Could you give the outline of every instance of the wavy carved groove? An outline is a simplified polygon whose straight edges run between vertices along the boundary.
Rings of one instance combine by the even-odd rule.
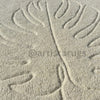
[[[27,30],[23,24],[21,24],[19,20],[15,18],[19,15],[22,16],[20,17],[24,19],[24,21],[32,25],[33,25],[33,28],[35,24],[35,26],[42,25],[44,28],[45,26],[45,24],[40,20],[36,17],[33,15],[36,13],[33,12],[35,7],[34,8],[34,3],[33,2],[29,2],[27,6],[26,5],[26,10],[22,9],[20,9],[20,8],[15,11],[12,15],[12,19],[11,17],[13,23],[21,30],[25,32],[26,34],[26,32],[30,33],[34,33],[31,31]],[[42,9],[40,5],[40,0],[38,2],[39,7]],[[36,9],[35,8],[35,10],[36,10]]]
[[[70,24],[71,20],[73,20],[77,15],[80,10],[81,6],[79,4],[79,7],[75,13],[76,14],[72,17],[62,25],[62,29],[63,27],[65,29],[69,22]]]
[[[35,12],[34,13],[34,7],[35,9],[34,3],[31,2],[28,7],[28,12],[32,17],[34,19],[40,24],[44,27],[45,27],[45,24],[40,20],[34,16]],[[31,10],[32,8],[33,10]]]
[[[18,77],[17,75],[17,78],[18,79],[19,78],[21,80],[17,80],[16,79],[16,78],[12,78],[11,80],[13,81],[8,85],[11,91],[12,89],[13,91],[13,87],[12,86],[25,84],[26,83],[30,81],[31,79],[32,81],[33,75],[31,74],[27,74],[25,75],[21,75]]]
[[[24,10],[19,9],[15,12],[14,13],[12,19],[13,19],[13,23],[20,29],[29,33],[34,33],[28,30],[22,25],[19,23],[17,17],[16,19],[17,15],[21,15],[22,18],[25,18],[23,19],[29,22],[30,22],[25,15],[23,11]]]
[[[38,0],[37,3],[38,9],[41,10],[42,10],[40,2],[42,1],[40,0]]]
[[[40,10],[40,0],[36,1],[38,2],[32,2],[33,5],[35,9]]]
[[[13,46],[14,42],[9,38],[5,35],[4,34],[2,30],[0,30],[0,43],[4,45],[10,47],[8,46]],[[2,28],[3,26],[1,23],[0,27]]]
[[[17,20],[16,21],[16,16],[21,14],[23,17],[24,17],[22,13],[23,13],[21,9],[19,9],[15,11],[12,16],[12,20],[13,22],[18,28],[23,30],[24,32],[25,30],[25,28],[19,24]]]
[[[22,9],[23,16],[32,24],[38,26],[38,23],[30,16],[28,12],[28,8],[26,8],[26,10]],[[28,5],[26,6],[28,7]]]
[[[59,18],[63,17],[69,8],[69,0],[62,0],[62,1],[54,15],[56,17],[54,18]]]
[[[59,82],[61,84],[61,86],[63,82],[65,77],[64,72],[61,66],[58,66],[57,71]]]
[[[96,17],[91,23],[78,31],[72,36],[75,38],[80,39],[84,38],[92,33],[98,24],[99,22],[100,21],[98,12],[97,11]]]
[[[2,81],[6,80],[20,76],[25,74],[29,74],[31,72],[27,71],[21,71],[23,72],[19,72],[12,75],[8,76],[3,79],[2,80]]]
[[[98,38],[99,37],[95,38],[91,41],[89,42],[87,46],[89,47],[93,47],[100,46],[100,37]]]
[[[9,40],[2,32],[2,30],[0,29],[0,38],[5,41],[8,40]],[[2,28],[2,24],[0,24],[0,28],[1,28]]]
[[[93,59],[100,58],[100,52],[98,53],[96,53],[90,56],[89,55],[89,59]]]
[[[2,42],[7,42],[7,40],[4,35],[1,34],[3,32],[0,32],[0,40]]]
[[[69,30],[70,29],[76,26],[80,20],[85,10],[86,6],[85,4],[83,7],[82,6],[76,17],[71,21],[72,25],[69,26]]]

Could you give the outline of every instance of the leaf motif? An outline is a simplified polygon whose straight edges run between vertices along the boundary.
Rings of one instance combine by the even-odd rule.
[[[61,4],[57,6],[57,10],[53,4],[49,4],[50,1],[46,1],[44,0],[42,1],[37,1],[36,3],[32,2],[28,2],[30,3],[24,8],[19,8],[13,13],[11,19],[12,23],[16,28],[12,28],[14,32],[17,27],[18,31],[25,36],[29,36],[29,34],[34,34],[32,38],[36,37],[38,41],[37,41],[39,45],[36,49],[38,50],[47,51],[52,49],[57,51],[58,57],[56,58],[52,58],[52,59],[47,57],[40,59],[39,59],[41,64],[38,65],[38,66],[46,64],[48,66],[49,65],[55,66],[50,63],[56,62],[57,64],[61,62],[65,68],[61,68],[59,65],[57,70],[60,82],[63,83],[65,78],[64,71],[66,71],[66,76],[70,83],[77,87],[84,89],[84,87],[86,88],[95,89],[93,88],[98,89],[96,85],[95,85],[100,83],[96,80],[94,85],[92,78],[94,79],[96,75],[91,74],[91,70],[93,70],[92,61],[97,60],[95,59],[90,59],[94,57],[99,56],[100,56],[100,48],[96,45],[99,45],[99,38],[97,40],[90,42],[91,39],[96,38],[94,37],[100,37],[99,35],[94,32],[98,29],[100,20],[100,16],[99,11],[93,9],[93,12],[87,12],[91,15],[87,16],[86,12],[88,9],[87,5],[83,5],[79,3],[75,2],[75,5],[78,5],[78,7],[74,9],[72,9],[76,6],[70,6],[73,1],[71,3],[70,0],[62,0]],[[84,58],[79,52],[77,56],[82,56],[79,60],[77,57],[72,58],[67,55],[68,56],[62,56],[64,55],[60,52],[62,51],[63,52],[66,48],[66,51],[70,51],[75,52],[72,50],[80,51],[84,50],[87,54],[88,55],[84,55]],[[36,93],[39,95],[43,95],[53,93],[57,90],[58,90],[62,87],[57,86],[59,87],[57,87],[51,91],[51,89],[47,91],[46,89],[43,93],[43,94],[39,93],[41,94]],[[69,16],[69,18],[67,18],[69,11],[73,11],[71,10],[75,10],[73,15]],[[12,29],[9,25],[8,29]],[[32,45],[35,45],[34,41],[33,43],[32,41]],[[23,44],[21,41],[21,45],[24,45],[24,41]],[[91,48],[94,46],[96,48]],[[90,17],[92,16],[93,18]],[[29,42],[28,40],[27,43]],[[96,63],[95,66],[96,68]],[[91,64],[91,69],[90,67]]]

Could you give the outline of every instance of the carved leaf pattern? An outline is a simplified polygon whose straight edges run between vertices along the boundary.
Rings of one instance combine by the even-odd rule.
[[[99,21],[100,23],[100,16],[99,11],[98,11],[93,8],[90,8],[94,11],[93,12],[92,14],[92,10],[90,14],[93,18],[89,19],[86,19],[85,14],[87,17],[86,12],[88,9],[87,5],[81,5],[80,3],[71,1],[69,0],[62,0],[58,5],[58,7],[54,7],[53,5],[49,5],[49,2],[51,1],[46,1],[38,0],[38,1],[34,3],[34,1],[29,2],[25,8],[18,8],[12,15],[11,20],[14,27],[12,27],[5,25],[2,22],[0,26],[1,27],[6,28],[10,31],[16,32],[17,31],[21,34],[23,35],[28,34],[33,34],[34,37],[43,37],[38,39],[43,42],[43,45],[41,46],[45,45],[44,49],[45,51],[45,48],[49,48],[49,44],[47,44],[47,39],[52,40],[49,42],[53,41],[51,44],[54,44],[56,48],[58,54],[60,58],[63,63],[64,67],[58,66],[57,69],[58,76],[59,82],[61,85],[61,86],[48,95],[50,95],[54,94],[54,93],[59,91],[61,96],[60,100],[66,100],[66,98],[63,93],[64,93],[63,87],[65,83],[66,77],[72,85],[76,87],[83,88],[80,84],[82,84],[83,83],[79,83],[74,80],[73,77],[76,78],[77,76],[78,75],[74,76],[74,74],[70,72],[76,71],[74,67],[77,66],[77,68],[80,68],[82,65],[81,72],[83,72],[84,75],[79,77],[82,78],[85,74],[86,76],[88,72],[85,72],[85,66],[86,67],[94,73],[97,74],[100,72],[96,71],[100,69],[100,68],[97,68],[97,63],[96,62],[99,57],[100,60],[100,36],[99,31],[97,34],[95,33],[99,26],[100,26]],[[71,59],[68,57],[64,57],[60,51],[63,51],[64,49],[71,50],[75,49],[76,50],[80,49],[84,50],[87,54],[85,57],[80,59],[74,58],[74,62],[73,64],[71,63],[73,59]],[[14,45],[19,42],[13,42],[8,38],[4,35],[3,34],[1,30],[0,32],[0,39],[1,43],[6,44],[4,45],[10,46],[10,44]],[[92,88],[91,81],[90,86],[88,85],[83,85],[88,88]],[[85,21],[89,21],[89,23],[83,22],[84,18],[87,20]],[[77,5],[76,8],[70,5]],[[93,64],[93,68],[88,67],[91,66],[92,66]],[[15,38],[16,41],[20,41],[18,40]],[[55,8],[50,8],[51,6]],[[71,11],[73,12],[71,16]],[[94,85],[93,87],[97,89]],[[84,61],[86,61],[86,65],[85,63]],[[65,45],[66,47],[62,46]],[[16,29],[18,29],[18,30],[14,30]],[[45,39],[45,40],[43,39],[44,37]],[[84,82],[84,77],[83,80]]]

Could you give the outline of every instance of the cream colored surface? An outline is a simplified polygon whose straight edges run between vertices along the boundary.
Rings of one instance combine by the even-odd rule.
[[[78,1],[72,0],[0,0],[0,100],[100,100],[100,13],[99,0],[76,0]]]

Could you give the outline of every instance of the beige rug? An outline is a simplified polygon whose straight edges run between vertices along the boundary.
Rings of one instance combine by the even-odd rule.
[[[100,100],[100,0],[0,0],[0,100]]]

